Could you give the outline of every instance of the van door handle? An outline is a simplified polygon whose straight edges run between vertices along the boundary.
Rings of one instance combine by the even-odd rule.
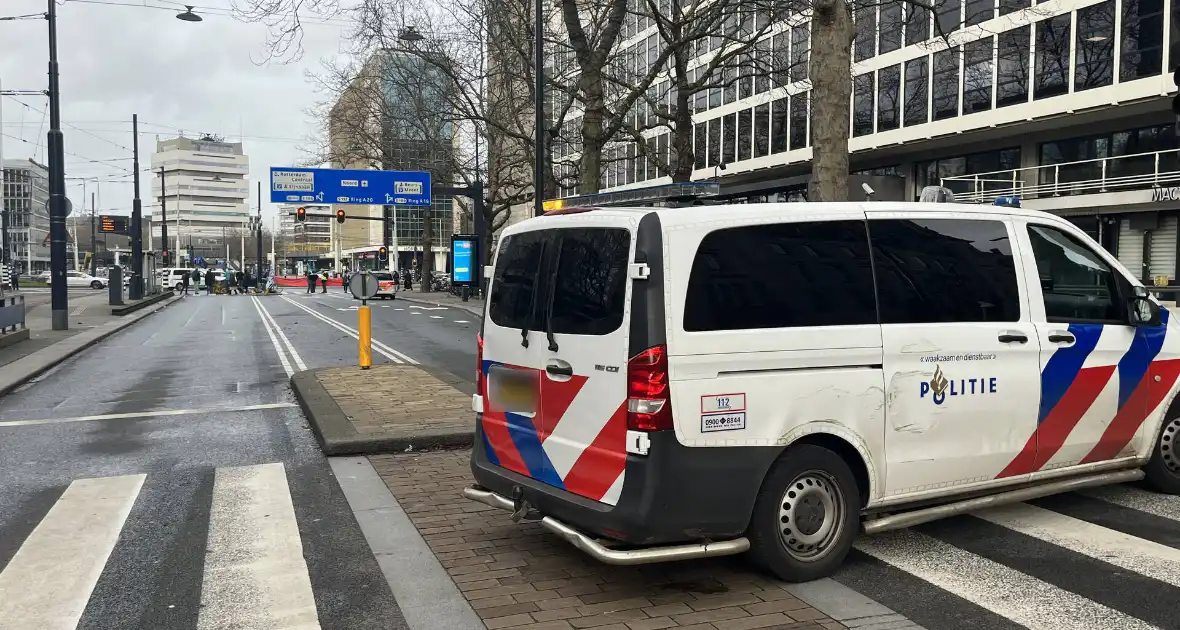
[[[1002,343],[1027,343],[1028,338],[1025,334],[1019,333],[1001,333],[998,337],[998,341]]]
[[[553,375],[571,377],[573,376],[573,371],[572,366],[547,365],[546,369],[547,373]]]
[[[1052,343],[1072,343],[1076,341],[1075,336],[1068,333],[1050,333],[1047,340]]]

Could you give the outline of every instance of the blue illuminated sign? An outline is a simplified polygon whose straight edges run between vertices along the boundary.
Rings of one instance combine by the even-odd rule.
[[[474,267],[475,241],[470,239],[455,238],[452,243],[453,260],[452,267],[452,282],[458,284],[469,284],[475,281]]]
[[[282,167],[271,167],[270,172],[272,203],[355,204],[430,206],[431,202],[431,176],[429,172],[364,170],[321,169]]]

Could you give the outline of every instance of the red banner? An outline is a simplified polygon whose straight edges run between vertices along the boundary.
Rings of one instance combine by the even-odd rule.
[[[308,283],[306,276],[283,277],[277,276],[274,279],[276,285],[287,287],[306,287]],[[340,287],[343,283],[343,278],[338,277],[336,278],[329,278],[327,282],[328,286]],[[316,286],[322,286],[322,280],[317,278]]]

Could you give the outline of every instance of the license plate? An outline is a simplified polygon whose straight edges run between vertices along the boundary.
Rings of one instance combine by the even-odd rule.
[[[492,411],[503,411],[515,413],[536,413],[538,398],[537,391],[538,380],[536,370],[522,369],[503,366],[492,366],[489,370],[488,378],[489,394],[489,406]]]

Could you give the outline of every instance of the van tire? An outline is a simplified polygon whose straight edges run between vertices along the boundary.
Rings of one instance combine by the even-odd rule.
[[[1146,485],[1157,492],[1174,495],[1180,495],[1180,414],[1164,420],[1150,460],[1144,468]]]
[[[804,582],[829,576],[843,563],[859,532],[861,501],[856,480],[848,464],[837,453],[816,445],[798,444],[783,452],[767,474],[757,497],[747,535],[751,543],[750,557],[764,569],[787,582]],[[788,536],[792,533],[798,534],[790,516],[799,517],[801,509],[805,520],[802,530],[819,539],[814,545]],[[795,498],[799,499],[799,504],[791,503]]]

